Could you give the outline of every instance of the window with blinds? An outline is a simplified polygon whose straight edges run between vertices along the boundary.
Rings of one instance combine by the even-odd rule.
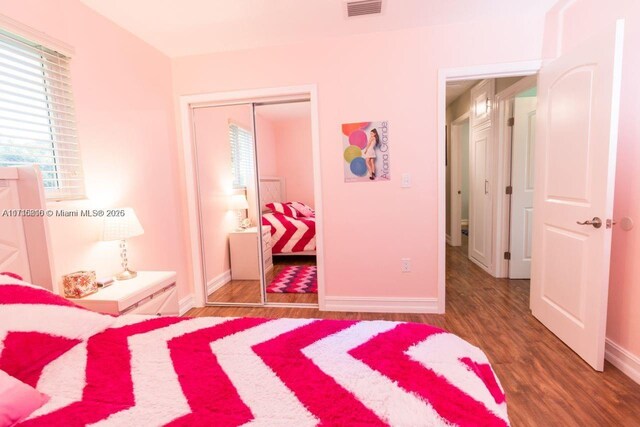
[[[76,132],[69,66],[69,58],[59,53],[15,35],[0,30],[0,167],[37,164],[42,172],[47,199],[66,199],[84,197],[84,189],[80,155]]]
[[[231,146],[231,160],[232,166],[233,188],[246,188],[253,178],[254,160],[253,133],[230,122],[229,127],[229,138]]]

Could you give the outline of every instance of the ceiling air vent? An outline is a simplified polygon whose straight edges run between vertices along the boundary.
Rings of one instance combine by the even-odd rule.
[[[351,17],[376,14],[380,14],[382,9],[382,0],[363,0],[359,1],[347,1],[347,16]]]

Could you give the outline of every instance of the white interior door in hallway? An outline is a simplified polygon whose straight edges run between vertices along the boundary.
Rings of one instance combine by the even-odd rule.
[[[510,246],[509,277],[513,279],[530,279],[533,223],[534,176],[535,130],[537,99],[534,88],[516,96],[514,100],[514,121],[512,133],[511,202],[510,235]]]
[[[469,186],[470,190],[469,201],[469,255],[470,259],[488,270],[492,261],[492,179],[491,175],[492,167],[492,152],[491,141],[492,135],[491,112],[492,104],[495,91],[495,82],[492,78],[481,82],[471,90],[470,132],[469,147]]]

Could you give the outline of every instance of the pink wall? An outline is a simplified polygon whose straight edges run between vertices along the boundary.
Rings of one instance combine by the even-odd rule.
[[[257,151],[259,170],[260,176],[273,176],[277,175],[277,159],[276,138],[274,126],[272,122],[256,112],[256,125]]]
[[[298,201],[314,207],[314,186],[311,132],[311,121],[309,117],[293,119],[280,120],[275,123],[275,127],[277,154],[277,175],[285,178],[286,185],[287,199],[293,201]]]
[[[360,35],[293,45],[179,58],[173,61],[175,95],[317,83],[318,90],[325,238],[326,296],[404,297],[408,298],[437,297],[437,74],[439,68],[489,63],[536,59],[540,57],[544,17],[488,20],[453,25]],[[388,182],[347,184],[343,183],[341,124],[366,120],[389,120],[392,180]],[[413,271],[407,275],[400,272],[400,260],[404,256],[412,259]],[[411,172],[413,188],[400,189],[401,172]]]
[[[129,240],[131,268],[141,270],[177,270],[179,294],[182,298],[190,292],[185,257],[186,246],[181,222],[177,152],[171,83],[171,64],[168,58],[140,40],[89,9],[77,0],[0,0],[0,12],[7,16],[74,47],[75,51],[71,65],[78,131],[86,183],[87,199],[82,201],[50,203],[49,208],[97,208],[130,206],[134,208],[145,230],[145,235]],[[97,242],[102,221],[80,218],[52,218],[50,224],[56,276],[82,269],[96,270],[99,277],[111,274],[119,269],[118,242]]]
[[[278,118],[266,117],[259,112],[262,107],[257,107],[256,112],[256,129],[258,160],[260,176],[277,176],[285,178],[287,196],[287,200],[296,200],[314,207],[314,195],[313,166],[311,135],[311,122],[310,117],[304,118]]]
[[[621,100],[614,213],[614,218],[631,217],[637,225],[630,231],[625,231],[618,227],[614,227],[611,266],[607,337],[636,355],[640,355],[640,264],[640,195],[640,146],[638,142],[640,138],[640,84],[636,78],[640,67],[640,3],[636,0],[620,0],[604,4],[598,0],[578,0],[561,12],[570,2],[562,0],[548,14],[543,53],[546,58],[555,58],[558,36],[559,22],[564,21],[561,48],[563,52],[602,30],[612,27],[616,18],[625,18],[625,24]]]

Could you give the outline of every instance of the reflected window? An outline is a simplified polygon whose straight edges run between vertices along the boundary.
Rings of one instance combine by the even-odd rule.
[[[253,155],[254,153],[252,132],[232,123],[229,126],[229,139],[231,146],[231,153],[233,188],[246,188],[253,175],[254,164]]]

